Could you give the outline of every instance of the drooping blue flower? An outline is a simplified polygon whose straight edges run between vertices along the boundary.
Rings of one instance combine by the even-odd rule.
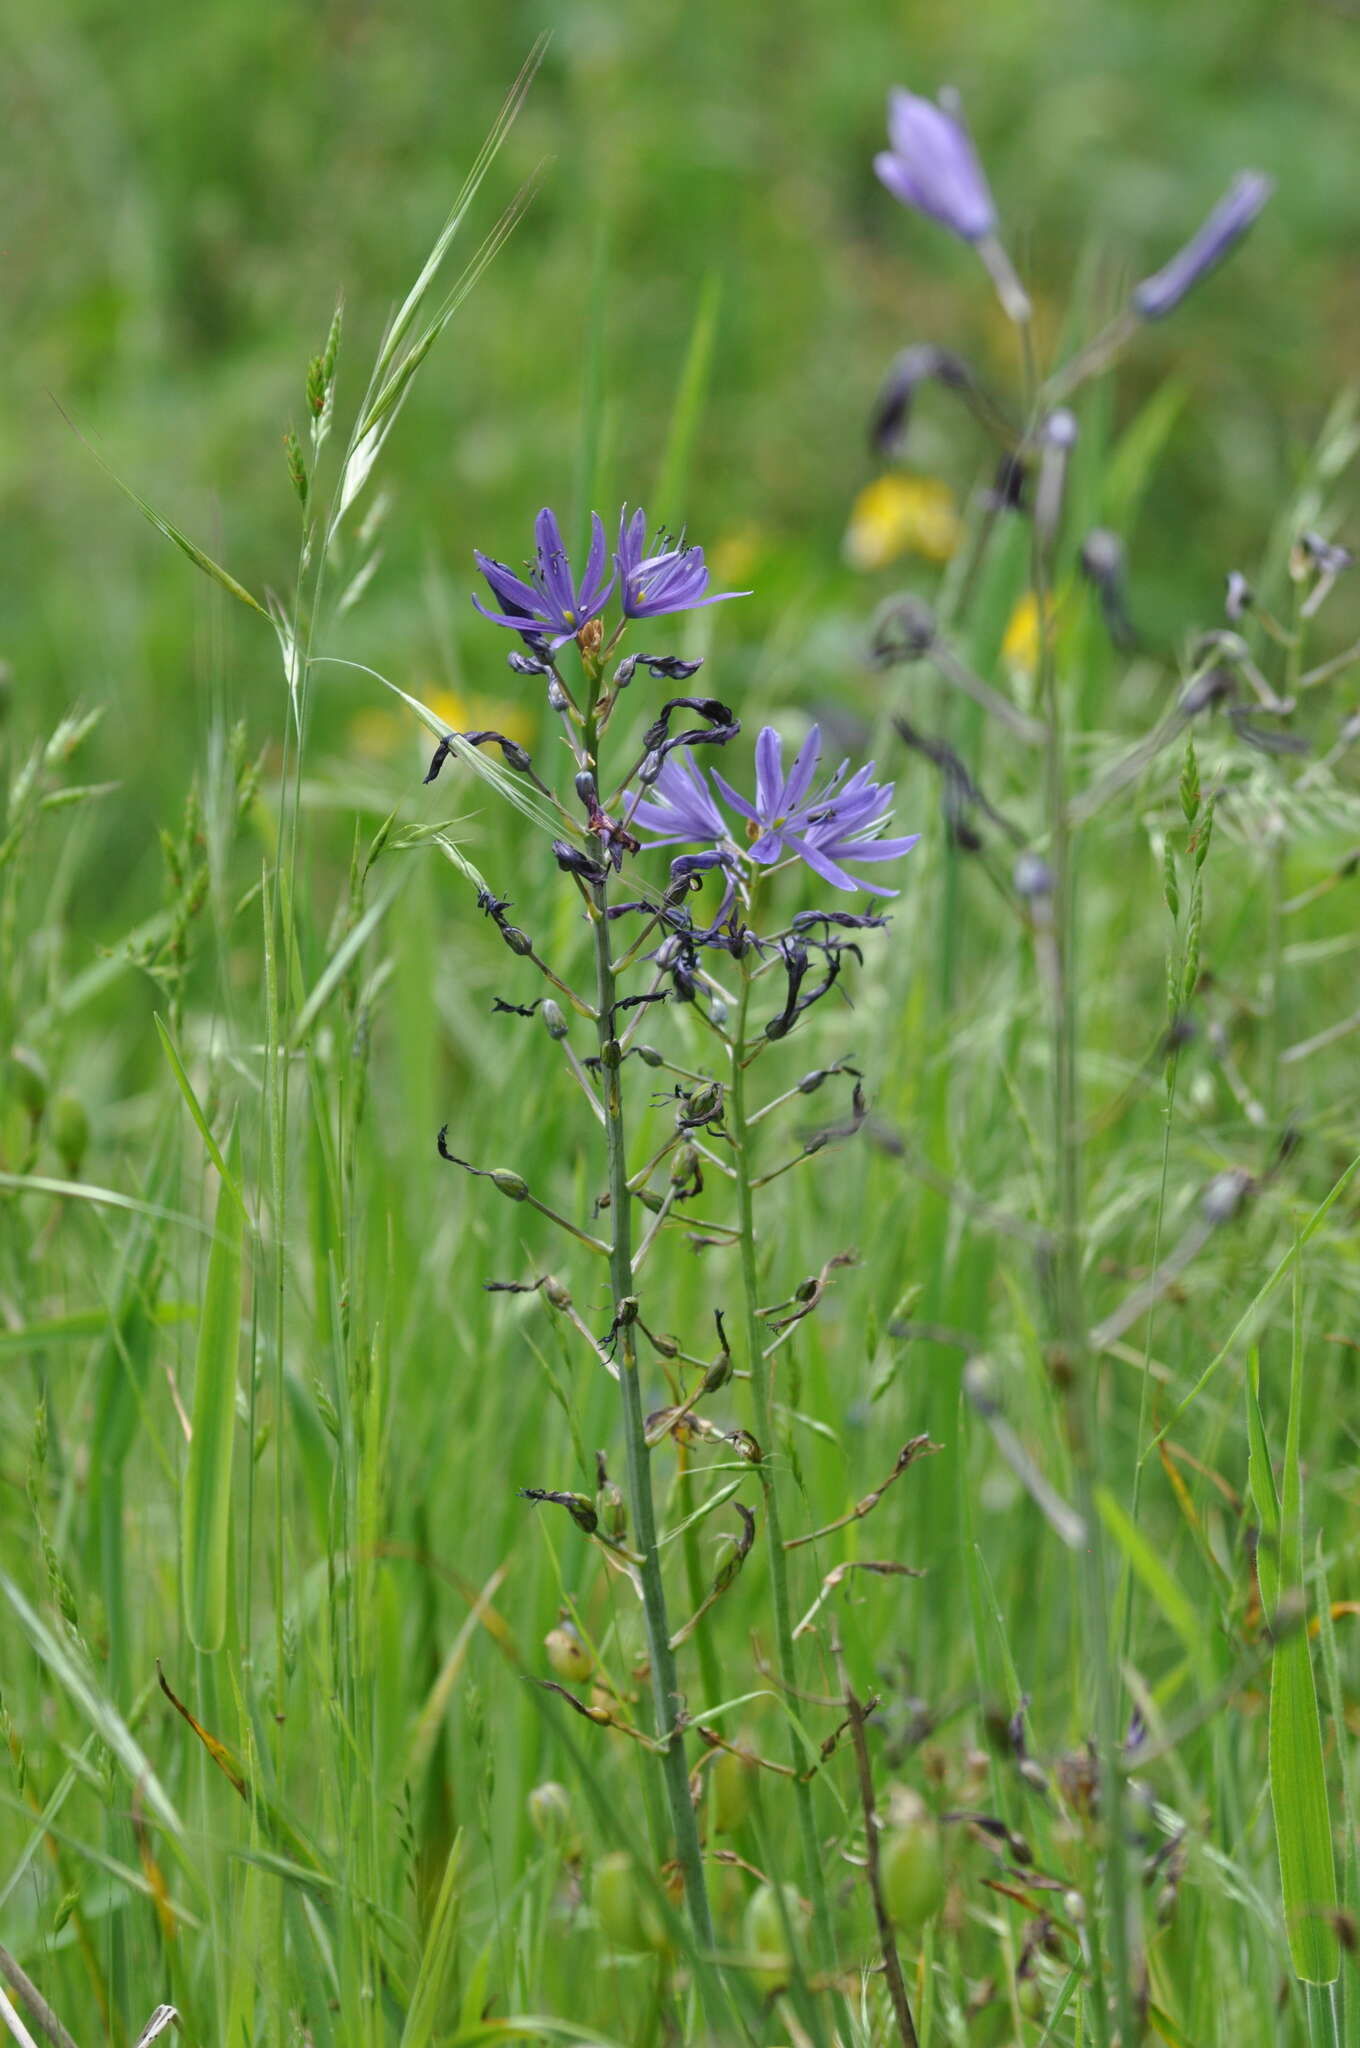
[[[888,98],[889,149],[876,155],[873,166],[881,182],[899,202],[928,216],[967,242],[977,243],[992,235],[997,219],[991,194],[964,123],[952,106],[936,103],[895,87]]]
[[[1193,237],[1163,268],[1137,285],[1132,296],[1133,309],[1143,320],[1156,321],[1170,314],[1201,279],[1217,266],[1248,230],[1274,191],[1274,180],[1261,172],[1245,171],[1238,174],[1230,188]]]
[[[888,896],[898,893],[847,872],[845,861],[874,862],[902,857],[916,845],[919,835],[889,839],[880,836],[889,821],[895,786],[872,781],[872,762],[847,779],[850,764],[846,760],[816,788],[814,783],[821,760],[821,729],[813,726],[786,776],[783,771],[781,738],[772,727],[763,728],[756,745],[756,802],[750,803],[714,769],[712,779],[723,796],[747,822],[752,841],[745,850],[750,860],[765,866],[793,853],[833,887]]]
[[[612,572],[606,581],[607,542],[599,514],[592,514],[592,536],[584,572],[578,584],[574,576],[557,521],[550,508],[542,508],[535,522],[536,561],[525,579],[494,559],[474,550],[475,560],[501,609],[493,611],[473,596],[474,607],[493,623],[521,633],[529,644],[554,649],[577,636],[583,626],[603,611],[616,579]]]
[[[649,833],[653,845],[705,843],[720,844],[729,840],[729,828],[710,791],[705,774],[689,748],[684,750],[683,758],[678,750],[666,756],[646,798],[634,808],[626,798],[631,824]]]
[[[750,595],[750,591],[707,594],[709,575],[702,547],[680,543],[646,555],[646,517],[640,507],[630,517],[625,504],[620,515],[618,546],[614,559],[624,616],[635,619],[655,617],[707,606],[736,597]]]

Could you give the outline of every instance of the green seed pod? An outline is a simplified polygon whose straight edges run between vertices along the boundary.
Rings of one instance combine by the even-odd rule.
[[[638,1045],[635,1049],[638,1058],[649,1068],[658,1068],[664,1065],[664,1058],[660,1051],[650,1045]]]
[[[885,1905],[898,1928],[913,1933],[935,1915],[943,1901],[946,1886],[938,1825],[917,1794],[899,1791],[891,1806],[893,1823],[880,1845],[880,1872]]]
[[[1046,2010],[1046,2002],[1042,1987],[1034,1975],[1027,1975],[1019,1978],[1016,1986],[1019,2009],[1024,2016],[1036,2021],[1044,2017]]]
[[[700,1168],[700,1157],[694,1144],[686,1143],[677,1148],[670,1171],[670,1181],[673,1186],[682,1186],[693,1181]]]
[[[546,1275],[541,1283],[544,1296],[554,1310],[564,1311],[572,1307],[572,1298],[570,1292],[555,1276]]]
[[[579,1852],[579,1839],[575,1834],[570,1797],[565,1787],[558,1781],[544,1781],[531,1789],[526,1802],[529,1819],[536,1833],[546,1846],[560,1850],[569,1856]]]
[[[51,1136],[66,1173],[73,1179],[77,1176],[88,1148],[90,1137],[89,1117],[82,1102],[73,1092],[64,1089],[53,1099],[50,1122]]]
[[[549,1036],[555,1041],[560,1041],[567,1036],[568,1028],[567,1021],[560,1005],[553,998],[547,998],[542,1002],[540,1014]]]
[[[527,1199],[529,1190],[526,1182],[521,1175],[507,1169],[493,1169],[489,1175],[497,1189],[510,1200],[521,1202]]]
[[[740,1827],[749,1813],[752,1801],[752,1784],[756,1767],[734,1751],[723,1750],[710,1771],[711,1793],[711,1824],[715,1833],[733,1833]]]
[[[643,1892],[632,1857],[620,1850],[598,1859],[592,1874],[591,1894],[597,1923],[612,1947],[631,1953],[660,1952],[666,1948],[666,1935],[653,1899]]]
[[[45,1066],[37,1054],[16,1044],[11,1051],[8,1067],[8,1079],[9,1091],[34,1124],[38,1123],[46,1109],[49,1091],[49,1077]]]
[[[582,1684],[590,1676],[593,1666],[592,1658],[576,1627],[569,1621],[562,1621],[548,1633],[544,1641],[549,1663],[554,1672],[562,1679]]]
[[[792,1970],[785,1920],[789,1922],[797,1940],[809,1917],[795,1886],[787,1883],[782,1887],[784,1906],[782,1911],[774,1885],[761,1883],[748,1901],[743,1922],[743,1943],[749,1955],[752,1977],[766,1994],[776,1993],[789,1982]]]

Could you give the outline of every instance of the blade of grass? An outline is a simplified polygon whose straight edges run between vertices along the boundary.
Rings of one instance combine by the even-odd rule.
[[[219,1650],[225,1637],[230,1563],[230,1513],[240,1327],[244,1211],[234,1189],[239,1163],[239,1144],[234,1135],[229,1150],[231,1168],[221,1183],[216,1212],[217,1229],[209,1257],[197,1342],[190,1450],[181,1503],[182,1572],[188,1632],[195,1647],[204,1652]]]
[[[1287,1936],[1295,1974],[1307,1985],[1331,1984],[1340,1973],[1340,1948],[1335,1922],[1337,1900],[1333,1845],[1318,1702],[1307,1629],[1300,1626],[1278,1642],[1273,1660],[1269,1728],[1269,1771]],[[1303,1526],[1300,1439],[1303,1398],[1303,1347],[1302,1269],[1296,1260],[1294,1272],[1290,1394],[1283,1473],[1280,1579],[1285,1588],[1303,1587]]]

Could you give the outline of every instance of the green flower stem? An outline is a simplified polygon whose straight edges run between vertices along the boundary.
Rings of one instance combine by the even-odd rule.
[[[1051,1016],[1051,1109],[1054,1158],[1055,1251],[1053,1285],[1054,1361],[1064,1393],[1064,1420],[1078,1510],[1086,1530],[1080,1561],[1080,1614],[1085,1661],[1093,1676],[1100,1822],[1099,1849],[1115,2018],[1121,2043],[1135,2040],[1133,2007],[1123,1782],[1118,1724],[1117,1633],[1112,1617],[1102,1524],[1096,1503],[1101,1481],[1100,1360],[1090,1354],[1082,1274],[1084,1220],[1077,1062],[1079,1023],[1071,955],[1074,934],[1072,857],[1061,697],[1054,656],[1048,559],[1037,530],[1031,559],[1038,640],[1038,699],[1046,725],[1044,775],[1051,885],[1047,962]],[[1110,2041],[1101,1913],[1094,1909],[1088,1919],[1092,1981],[1091,2018],[1097,2048]],[[1021,334],[1027,392],[1036,388],[1031,339],[1027,328]]]
[[[609,1178],[611,1232],[610,1263],[612,1303],[618,1329],[617,1359],[624,1414],[627,1483],[633,1548],[639,1555],[656,1731],[679,1864],[697,1944],[706,1954],[714,1948],[714,1936],[696,1817],[690,1796],[684,1742],[676,1726],[680,1697],[657,1540],[655,1507],[638,1370],[635,1323],[622,1306],[633,1301],[634,1268],[619,1046],[614,1031],[616,980],[606,913],[608,884],[606,879],[592,889],[596,1017]],[[598,671],[591,678],[591,695],[585,730],[586,752],[594,773],[597,756]]]
[[[758,1314],[751,1138],[746,1102],[747,1025],[752,978],[750,954],[741,960],[742,980],[733,1039],[726,1120],[731,1138],[736,1176],[745,1337],[753,1397],[755,1431],[762,1453],[759,1471],[765,1504],[765,1525],[774,1611],[776,1667],[789,1706],[798,1698],[790,1600],[779,1503],[772,1460],[775,1441],[773,1359],[764,1356],[766,1339]],[[803,1776],[809,1762],[797,1729],[790,1724],[790,1752],[796,1776],[793,1782],[808,1893],[812,1903],[814,1956],[819,1975],[832,1977],[836,1968],[835,1946],[821,1852],[817,1836],[811,1784]]]

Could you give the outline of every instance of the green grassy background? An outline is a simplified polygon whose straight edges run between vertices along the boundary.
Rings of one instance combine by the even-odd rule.
[[[559,1270],[602,1329],[600,1293],[550,1228],[438,1163],[433,1133],[588,1216],[603,1170],[538,1027],[490,1014],[493,995],[530,999],[461,876],[431,853],[388,849],[358,892],[350,865],[395,807],[402,829],[449,818],[464,849],[554,958],[580,966],[584,942],[542,849],[463,772],[420,789],[424,744],[358,672],[318,667],[300,783],[300,856],[287,859],[287,704],[270,630],[200,577],[123,500],[52,406],[54,396],[119,473],[252,588],[288,593],[298,529],[279,439],[303,419],[302,369],[345,295],[339,414],[347,422],[391,306],[406,290],[532,38],[553,39],[527,105],[478,200],[478,233],[546,159],[531,211],[459,314],[397,425],[377,483],[392,495],[372,585],[319,642],[421,696],[456,691],[539,730],[533,692],[466,601],[474,545],[514,560],[551,503],[645,502],[750,580],[755,595],[667,638],[748,725],[818,713],[857,743],[872,738],[923,841],[889,934],[870,940],[851,1012],[824,1011],[770,1062],[775,1081],[852,1052],[869,1075],[877,1137],[775,1184],[761,1277],[779,1297],[853,1244],[862,1258],[789,1352],[785,1451],[801,1526],[828,1522],[878,1484],[902,1441],[927,1429],[946,1451],[908,1474],[843,1545],[796,1553],[800,1613],[842,1555],[895,1557],[930,1569],[840,1614],[855,1682],[883,1696],[875,1760],[942,1809],[985,1809],[1030,1836],[1037,1863],[1094,1899],[1093,1837],[1069,1788],[1027,1791],[996,1728],[1026,1699],[1051,1787],[1090,1731],[1091,1645],[1070,1557],[961,1395],[959,1350],[892,1320],[967,1332],[984,1349],[1027,1453],[1062,1493],[1073,1485],[1044,1295],[1024,1247],[975,1205],[1052,1222],[1046,1024],[1031,942],[984,868],[944,842],[937,787],[887,725],[893,709],[948,733],[1027,832],[1044,829],[1030,760],[992,738],[919,671],[883,678],[862,657],[878,598],[939,572],[914,561],[866,578],[843,565],[854,494],[873,474],[863,422],[884,363],[905,342],[938,338],[1012,380],[1009,340],[965,250],[894,209],[870,172],[886,86],[961,87],[1044,338],[1089,330],[1247,162],[1280,190],[1229,269],[1084,401],[1058,632],[1075,783],[1115,760],[1168,704],[1181,653],[1216,620],[1224,569],[1240,565],[1285,610],[1282,537],[1309,522],[1354,539],[1348,420],[1333,402],[1353,370],[1359,26],[1345,7],[126,9],[12,0],[0,25],[7,141],[0,208],[8,282],[0,483],[7,572],[0,593],[8,780],[75,704],[104,716],[73,759],[40,770],[40,787],[114,786],[28,824],[0,878],[0,1024],[77,1098],[92,1130],[78,1174],[173,1221],[70,1198],[0,1193],[0,1933],[79,2041],[128,2038],[171,1998],[191,2040],[491,2039],[483,2013],[600,2041],[674,2038],[673,1995],[655,1958],[618,1958],[541,1841],[525,1793],[547,1776],[570,1787],[585,1867],[656,1822],[633,1746],[573,1719],[525,1683],[562,1606],[574,1607],[619,1675],[637,1654],[637,1621],[594,1553],[515,1489],[586,1484],[598,1443],[621,1465],[611,1384],[537,1304],[480,1290]],[[1185,842],[1167,753],[1078,840],[1088,1308],[1107,1315],[1193,1223],[1200,1189],[1228,1165],[1266,1178],[1101,1378],[1100,1467],[1127,1507],[1149,1423],[1187,1392],[1358,1149],[1353,1039],[1282,1065],[1280,1054],[1355,1010],[1353,881],[1297,909],[1359,839],[1353,771],[1304,772],[1246,749],[1220,719],[1199,736],[1205,787],[1224,782],[1206,873],[1197,1030],[1168,1117],[1160,1050],[1168,956],[1185,944],[1162,902],[1161,836]],[[1308,2001],[1291,1979],[1274,1844],[1240,1341],[1174,1439],[1183,1494],[1154,1457],[1138,1516],[1172,1588],[1142,1561],[1127,1640],[1129,1696],[1172,1727],[1222,1687],[1228,1700],[1142,1775],[1141,1857],[1185,1827],[1185,1875],[1159,1918],[1160,1873],[1144,1895],[1161,2035],[1195,2044],[1360,2039],[1360,2010]],[[258,1243],[247,1242],[225,1649],[194,1651],[185,1628],[178,1521],[216,1180],[153,1023],[168,1018],[217,1142],[235,1120]],[[907,1948],[923,2039],[1075,2042],[1074,1935],[1040,1968],[1041,2017],[1021,2012],[1016,1972],[1031,1917],[986,1886],[996,1859],[960,1826],[950,1831],[947,1912]],[[1307,1550],[1333,1600],[1357,1597],[1354,1200],[1344,1197],[1309,1242],[1301,1307]],[[259,899],[296,872],[296,1015],[347,931],[378,907],[292,1066],[282,1240],[270,1185],[272,1048]],[[782,1717],[754,1660],[770,1626],[758,1552],[687,1673],[692,1705],[762,1693],[723,1723],[773,1753]],[[1118,524],[1150,654],[1129,669],[1074,578],[1081,533]],[[1319,1656],[1335,1841],[1343,1885],[1355,1869],[1343,1800],[1360,1681],[1346,1614]],[[1025,540],[1011,533],[960,634],[975,665],[1010,687],[997,648],[1026,581]],[[656,1327],[697,1334],[736,1284],[727,1253],[658,1267]],[[944,403],[923,402],[911,461],[965,496],[988,452]],[[657,503],[695,320],[713,317],[712,367],[674,503]],[[65,1172],[51,1104],[35,1126],[11,1066],[0,1165],[11,1176]],[[1291,1366],[1289,1286],[1271,1296],[1258,1329],[1265,1428],[1278,1464]],[[798,1876],[783,1788],[769,1777],[734,1846],[760,1868]],[[127,959],[127,936],[194,899],[184,957],[157,980]],[[248,1767],[245,1806],[155,1689],[155,1667]],[[868,1904],[829,1852],[848,1962],[872,1955]],[[854,1843],[849,1759],[818,1785],[828,1843]],[[1355,639],[1360,604],[1345,583],[1313,631],[1309,661]],[[749,1879],[718,1871],[720,1939],[740,1950]],[[229,731],[242,720],[259,797],[238,818]],[[1346,678],[1298,722],[1324,750],[1345,711]],[[1115,1547],[1106,1651],[1123,1645],[1127,1562]],[[885,2038],[879,1988],[851,2000],[857,2039]],[[670,1462],[660,1483],[672,1524],[695,1494]],[[158,835],[185,831],[186,875],[168,883]],[[684,1064],[703,1052],[684,1013],[666,1013]],[[174,1815],[158,1806],[120,1734],[125,1723]],[[787,2015],[746,2014],[756,2040],[789,2035]],[[452,1918],[434,1908],[461,1829]],[[497,1624],[467,1621],[493,1573]],[[1268,1172],[1291,1114],[1304,1137]]]

